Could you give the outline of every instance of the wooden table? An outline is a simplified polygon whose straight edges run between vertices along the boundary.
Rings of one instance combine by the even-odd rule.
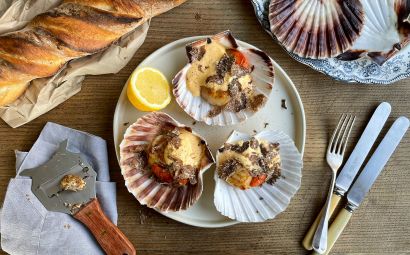
[[[380,101],[388,101],[393,109],[387,127],[400,115],[410,116],[410,79],[387,86],[370,86],[337,82],[291,59],[262,29],[256,19],[250,2],[237,0],[211,1],[190,0],[180,7],[153,19],[146,41],[128,65],[119,74],[90,77],[86,79],[81,92],[55,109],[24,126],[13,130],[4,123],[0,123],[0,195],[2,202],[10,178],[15,176],[13,149],[28,151],[46,122],[50,121],[95,134],[107,140],[109,147],[111,177],[117,184],[119,226],[136,246],[140,254],[307,254],[301,245],[301,240],[324,202],[330,178],[330,172],[325,162],[325,151],[328,139],[342,112],[350,112],[357,115],[357,123],[353,131],[352,142],[357,140],[371,114]],[[307,132],[302,185],[286,211],[273,220],[259,224],[241,224],[221,229],[205,229],[188,226],[174,221],[140,205],[126,189],[115,156],[112,132],[112,120],[115,106],[123,85],[134,68],[147,56],[159,47],[183,37],[216,33],[230,28],[237,37],[266,51],[289,75],[298,89],[304,104],[307,122]],[[333,249],[334,254],[359,253],[385,254],[389,252],[401,254],[410,252],[410,173],[410,137],[408,133],[361,206],[355,213],[349,225]]]

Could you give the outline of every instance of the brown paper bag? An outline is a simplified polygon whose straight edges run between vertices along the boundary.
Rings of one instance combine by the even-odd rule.
[[[122,69],[129,61],[144,41],[149,27],[149,21],[139,27],[134,31],[124,36],[118,41],[102,52],[71,61],[59,72],[51,77],[33,80],[25,93],[17,100],[10,105],[0,108],[0,117],[9,125],[14,128],[18,127],[32,120],[54,108],[81,90],[82,81],[84,80],[85,75],[97,75],[111,73],[116,73]],[[62,0],[0,0],[0,35],[21,28],[35,16],[59,4]]]

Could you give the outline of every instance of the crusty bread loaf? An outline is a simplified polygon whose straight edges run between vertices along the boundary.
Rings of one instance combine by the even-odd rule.
[[[30,81],[39,78],[51,76],[60,70],[70,60],[95,53],[104,49],[124,35],[128,33],[150,18],[166,11],[187,0],[64,0],[61,5],[43,14],[38,15],[24,29],[0,36],[0,107],[14,101],[23,94]]]

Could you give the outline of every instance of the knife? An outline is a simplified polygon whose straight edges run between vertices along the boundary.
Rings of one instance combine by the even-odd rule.
[[[370,150],[377,138],[391,112],[391,108],[390,104],[386,102],[382,102],[376,109],[368,123],[360,138],[336,180],[335,189],[334,193],[331,198],[331,204],[329,210],[330,218],[341,199],[341,198],[349,188]],[[323,213],[324,207],[322,209],[308,231],[302,243],[305,249],[309,250],[313,249],[312,245],[313,237]]]
[[[349,221],[353,213],[360,205],[386,164],[403,137],[409,127],[409,120],[405,117],[399,117],[393,124],[371,157],[368,162],[348,193],[347,198],[348,201],[346,206],[340,211],[329,229],[328,236],[327,251],[323,254],[328,254],[336,241],[339,237]],[[311,254],[319,254],[315,252]]]
[[[57,151],[49,161],[38,167],[24,170],[19,174],[22,176],[28,176],[32,178],[32,191],[44,206],[47,210],[69,214],[84,224],[89,229],[105,252],[106,254],[113,255],[121,254],[132,255],[137,254],[132,244],[127,238],[110,220],[104,213],[96,196],[95,187],[96,178],[97,174],[92,167],[87,162],[82,154],[78,153],[74,153],[66,150],[68,140],[64,140],[60,145]],[[61,183],[67,175],[83,185],[79,190],[66,190]]]

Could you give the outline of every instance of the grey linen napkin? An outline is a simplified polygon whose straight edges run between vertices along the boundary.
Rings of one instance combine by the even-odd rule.
[[[74,152],[81,152],[97,173],[96,192],[103,210],[113,223],[117,224],[116,190],[114,182],[110,182],[109,175],[107,148],[105,140],[93,135],[49,122],[45,126],[40,135],[29,152],[16,151],[16,162],[17,176],[10,180],[1,212],[1,246],[3,250],[11,254],[22,254],[26,255],[35,254],[83,254],[88,255],[103,254],[100,247],[86,227],[69,215],[61,213],[47,211],[31,191],[31,178],[23,177],[17,175],[24,169],[36,167],[48,161],[55,152],[62,141],[68,139],[68,150]]]

